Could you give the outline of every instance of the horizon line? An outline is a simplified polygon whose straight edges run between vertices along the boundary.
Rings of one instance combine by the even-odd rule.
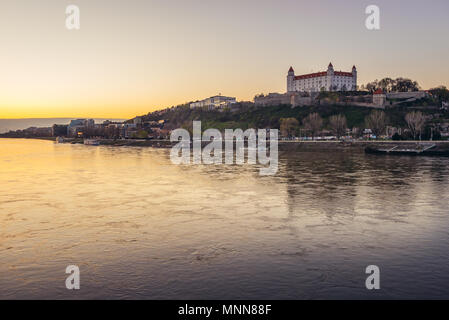
[[[57,117],[51,116],[53,117],[40,117],[20,118],[0,118],[0,120],[28,120],[47,119],[87,119],[112,120],[129,120],[126,118],[104,117],[91,117],[93,116],[87,117],[80,117],[82,116],[74,117]]]

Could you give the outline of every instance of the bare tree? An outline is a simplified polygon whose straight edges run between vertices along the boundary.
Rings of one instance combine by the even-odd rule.
[[[357,138],[361,137],[363,133],[361,129],[357,127],[353,127],[351,131],[352,135],[353,138]]]
[[[417,135],[419,132],[419,138],[421,141],[421,133],[425,123],[425,119],[424,115],[420,112],[416,112],[414,111],[407,114],[406,113],[405,119],[407,123],[409,128],[411,131],[414,138],[415,140]]]
[[[297,119],[293,118],[281,118],[280,121],[280,129],[282,136],[286,137],[290,137],[295,135],[299,127],[299,123]]]
[[[385,132],[386,127],[387,123],[387,120],[385,112],[377,110],[373,110],[365,119],[365,123],[368,128],[373,132],[376,137],[380,136],[381,134]]]
[[[346,133],[347,127],[347,122],[346,117],[340,114],[336,115],[334,115],[329,118],[329,124],[332,132],[336,135],[338,139],[343,135]]]
[[[321,130],[323,122],[322,118],[316,113],[312,113],[307,116],[307,117],[303,119],[303,122],[305,129],[309,131],[312,135],[313,140],[317,133]]]

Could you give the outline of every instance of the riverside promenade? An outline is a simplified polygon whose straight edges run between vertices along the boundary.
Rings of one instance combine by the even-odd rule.
[[[279,151],[330,151],[328,150],[344,152],[363,152],[366,147],[392,147],[396,145],[402,147],[408,147],[412,148],[419,144],[435,144],[438,150],[449,150],[449,141],[400,141],[384,140],[380,141],[376,140],[333,141],[322,141],[318,140],[310,141],[286,140],[279,140]],[[170,148],[179,142],[172,142],[169,140],[165,140],[125,139],[119,139],[115,140],[111,139],[99,139],[99,144],[106,146],[116,146],[145,147]],[[83,139],[66,139],[65,143],[83,143]],[[211,142],[203,141],[202,144],[204,146]],[[45,138],[45,140],[50,140],[49,138]]]

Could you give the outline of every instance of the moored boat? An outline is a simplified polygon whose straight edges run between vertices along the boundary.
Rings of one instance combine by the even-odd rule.
[[[101,143],[98,140],[94,139],[84,139],[84,145],[92,145],[97,146]]]
[[[422,156],[449,156],[449,149],[440,149],[434,144],[428,145],[418,144],[418,145],[410,147],[405,146],[401,147],[397,145],[388,148],[370,147],[370,146],[365,148],[365,153],[372,154],[395,155],[399,155]]]
[[[61,143],[64,143],[64,138],[60,136],[58,136],[57,138],[56,136],[55,143],[59,143],[57,144]]]

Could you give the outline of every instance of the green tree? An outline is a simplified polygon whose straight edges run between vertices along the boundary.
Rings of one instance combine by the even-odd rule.
[[[410,79],[401,77],[396,79],[392,79],[387,77],[388,78],[381,79],[380,81],[376,79],[377,80],[367,83],[365,87],[368,91],[372,93],[378,89],[381,89],[387,92],[397,91],[398,92],[404,92],[419,91],[420,87],[417,82]]]
[[[143,139],[147,138],[148,136],[148,132],[142,129],[138,131],[136,135],[136,138]]]
[[[403,92],[408,92],[415,91],[419,91],[420,88],[417,82],[406,78],[398,78],[395,80],[395,84],[392,89],[394,90],[392,91]]]
[[[434,88],[430,89],[429,91],[432,95],[438,102],[440,105],[442,101],[446,102],[449,101],[449,91],[445,86],[441,85],[441,86]]]
[[[367,83],[365,87],[367,91],[371,92],[371,93],[375,91],[380,88],[378,81],[379,80],[375,80],[375,81]]]
[[[396,84],[396,81],[392,79],[387,77],[379,81],[378,84],[379,87],[386,92],[391,92]]]

